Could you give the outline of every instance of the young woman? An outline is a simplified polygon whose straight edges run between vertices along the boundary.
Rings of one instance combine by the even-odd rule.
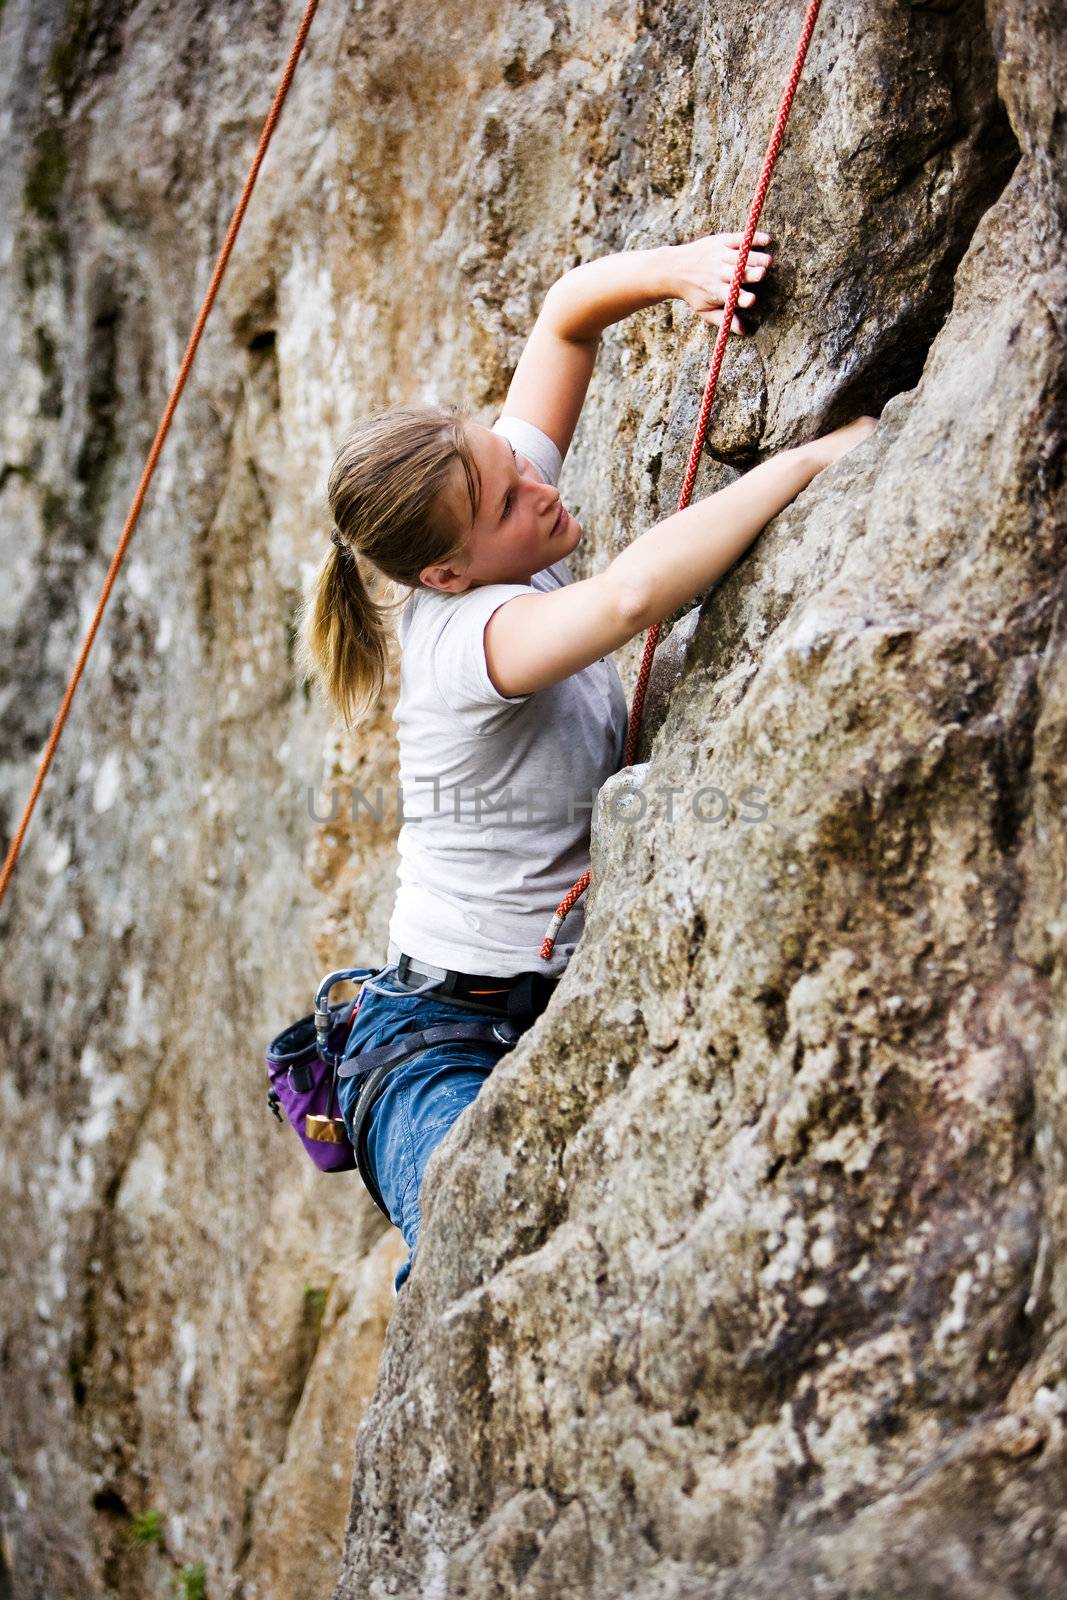
[[[761,530],[816,474],[871,432],[868,418],[767,461],[730,486],[663,521],[635,540],[600,573],[576,583],[566,564],[584,531],[562,502],[557,485],[606,325],[668,298],[681,298],[705,321],[719,324],[741,237],[720,234],[675,246],[612,255],[571,270],[551,287],[516,370],[501,415],[489,429],[458,410],[400,407],[365,421],[344,441],[332,468],[327,491],[336,529],[300,619],[301,663],[349,724],[381,693],[387,664],[390,610],[401,602],[398,728],[403,805],[398,892],[389,929],[388,964],[364,985],[348,1054],[392,1043],[407,1033],[479,1012],[531,1024],[543,1009],[582,934],[582,900],[563,924],[550,963],[540,960],[540,944],[555,906],[589,863],[590,814],[595,791],[621,764],[626,732],[626,699],[610,654],[719,580]],[[377,1189],[412,1252],[394,1281],[398,1293],[410,1270],[419,1228],[419,1191],[430,1154],[478,1091],[507,1045],[434,1045],[394,1067],[370,1115],[366,1147]],[[758,285],[772,265],[763,233],[749,258],[746,282]],[[359,561],[395,586],[392,596],[370,594]],[[352,1132],[353,1079],[342,1087],[342,1111]],[[755,291],[746,289],[738,304],[751,307]]]

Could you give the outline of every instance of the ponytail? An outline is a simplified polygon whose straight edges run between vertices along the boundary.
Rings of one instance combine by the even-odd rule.
[[[296,663],[306,679],[319,682],[330,705],[342,715],[348,729],[365,714],[382,693],[388,662],[388,635],[386,620],[390,608],[377,602],[368,591],[354,553],[335,537],[324,554],[311,594],[298,609]]]
[[[454,408],[402,407],[371,417],[346,438],[331,468],[327,496],[336,526],[308,596],[298,609],[296,661],[306,678],[319,682],[330,705],[339,712],[350,730],[382,693],[388,666],[391,612],[422,585],[420,573],[428,565],[449,563],[464,554],[465,533],[439,502],[458,460],[463,470],[473,518],[480,488],[477,471],[464,430],[466,414]],[[360,566],[361,558],[386,579],[392,598],[378,598],[370,592]]]

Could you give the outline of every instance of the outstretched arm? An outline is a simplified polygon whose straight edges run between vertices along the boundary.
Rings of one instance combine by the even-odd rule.
[[[681,298],[705,320],[719,325],[742,235],[710,235],[689,243],[609,255],[570,270],[551,287],[516,369],[501,415],[519,417],[543,429],[565,456],[583,406],[604,327],[669,298]],[[748,257],[746,283],[760,282],[770,264],[771,256],[755,249]],[[751,291],[742,291],[738,305],[751,306],[755,297]],[[759,232],[753,242],[768,245],[769,235]],[[735,315],[731,332],[743,333],[743,326]]]
[[[716,582],[752,542],[763,525],[823,469],[870,435],[876,422],[862,417],[846,427],[765,461],[740,480],[676,513],[635,540],[599,574],[552,590],[518,595],[499,606],[485,628],[485,657],[491,681],[503,697],[514,697],[539,691],[568,677],[619,648]]]

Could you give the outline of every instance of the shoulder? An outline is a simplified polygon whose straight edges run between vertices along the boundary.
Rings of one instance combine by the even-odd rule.
[[[486,629],[495,612],[512,600],[531,596],[536,592],[531,585],[508,583],[484,584],[449,598],[437,609],[435,621],[426,639],[433,677],[442,700],[454,711],[482,712],[527,699],[527,692],[516,696],[502,694],[489,675],[485,646]]]
[[[498,418],[490,430],[501,434],[532,463],[539,475],[553,486],[557,485],[562,467],[562,456],[554,441],[538,427],[518,417],[508,415]]]
[[[534,574],[531,580],[532,585],[535,589],[545,591],[554,588],[561,588],[573,583],[574,579],[565,559],[561,560],[545,568]]]

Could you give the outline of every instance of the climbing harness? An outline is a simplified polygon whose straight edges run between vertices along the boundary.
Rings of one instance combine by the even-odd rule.
[[[121,537],[110,564],[95,611],[39,765],[31,792],[0,872],[0,901],[4,894],[18,858],[21,846],[113,587],[141,511],[142,506],[207,321],[223,277],[264,158],[283,107],[319,1],[309,0],[264,126],[246,181],[234,212],[162,418],[154,440]]]
[[[359,1077],[361,1085],[352,1118],[352,1130],[356,1164],[365,1187],[377,1207],[388,1220],[392,1221],[375,1179],[367,1144],[372,1113],[395,1068],[403,1061],[438,1044],[467,1042],[500,1044],[504,1053],[515,1045],[522,1031],[516,1022],[507,1018],[492,1020],[439,1024],[411,1033],[389,1045],[361,1052],[340,1066],[339,1077],[346,1078]]]
[[[557,981],[533,971],[511,980],[499,980],[491,991],[480,986],[488,981],[447,969],[427,968],[403,954],[394,968],[353,967],[332,972],[323,979],[315,995],[314,1012],[282,1030],[267,1046],[268,1106],[278,1120],[289,1120],[315,1166],[324,1173],[357,1170],[375,1205],[391,1221],[375,1179],[367,1145],[371,1116],[395,1068],[412,1056],[442,1043],[490,1043],[510,1050],[547,1003]],[[432,991],[436,1000],[483,1013],[454,1023],[441,1023],[410,1033],[386,1045],[350,1053],[353,1026],[366,990],[380,991],[375,980],[387,972],[413,995]],[[359,1079],[358,1097],[352,1112],[352,1137],[339,1113],[338,1090],[340,1080]],[[343,981],[361,985],[354,1000],[330,1004],[330,991]],[[408,975],[426,978],[421,985],[407,986]]]
[[[764,158],[723,312],[677,510],[684,510],[689,504],[703,448],[716,387],[737,302],[745,277],[747,262],[821,4],[821,0],[810,0],[788,79]],[[646,690],[660,630],[658,622],[649,630],[631,707],[623,765],[632,766],[636,757]],[[541,959],[550,961],[558,931],[572,908],[590,884],[590,873],[587,869],[576,881],[553,913],[540,950]]]

